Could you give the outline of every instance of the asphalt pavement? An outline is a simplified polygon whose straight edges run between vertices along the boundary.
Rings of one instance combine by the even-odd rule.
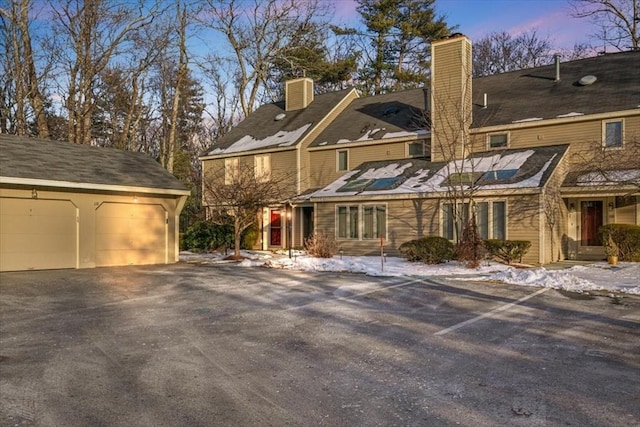
[[[354,274],[297,272],[259,268],[180,264],[176,265],[0,273],[0,426],[440,426],[457,425],[480,426],[627,426],[640,424],[640,296],[585,295],[500,284],[411,277],[380,278]]]

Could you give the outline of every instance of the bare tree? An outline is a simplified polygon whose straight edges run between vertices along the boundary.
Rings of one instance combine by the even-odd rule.
[[[295,195],[291,186],[291,175],[284,172],[277,173],[272,172],[269,177],[257,175],[256,169],[252,163],[239,162],[230,169],[220,168],[203,171],[203,197],[208,208],[208,218],[215,223],[223,225],[233,223],[234,231],[234,257],[240,260],[240,244],[243,231],[256,223],[258,214],[263,207],[282,203]]]
[[[21,123],[17,129],[17,134],[26,133],[26,124],[24,99],[28,99],[35,118],[38,136],[45,139],[49,139],[49,132],[45,109],[46,102],[40,87],[41,82],[36,69],[30,31],[30,21],[29,14],[32,10],[32,0],[12,0],[10,9],[0,8],[0,14],[10,22],[9,26],[13,53],[11,57],[12,66],[15,70],[16,100]]]
[[[609,45],[614,47],[619,51],[632,50],[636,51],[640,49],[640,35],[639,31],[640,19],[640,0],[571,0],[572,16],[579,18],[587,18],[598,27],[598,32],[594,37],[604,43],[604,50]]]
[[[473,76],[483,76],[545,65],[551,63],[553,59],[552,45],[548,38],[541,38],[535,29],[515,36],[504,31],[491,33],[474,43],[473,56]]]
[[[95,109],[95,88],[99,74],[108,66],[111,60],[124,52],[128,46],[133,33],[152,22],[157,11],[156,5],[149,6],[142,1],[138,5],[131,2],[112,2],[104,0],[87,0],[83,2],[76,0],[66,0],[50,3],[57,33],[66,49],[60,52],[68,80],[64,84],[67,89],[65,104],[68,114],[68,140],[75,143],[92,144],[92,120]]]
[[[224,36],[233,53],[231,57],[222,59],[235,66],[236,85],[241,107],[245,116],[249,115],[263,99],[269,72],[276,60],[280,58],[287,47],[291,44],[299,28],[316,28],[326,14],[326,9],[316,0],[253,0],[252,2],[236,0],[208,0],[207,18],[200,21],[202,25],[219,32]],[[312,21],[316,25],[310,25]]]

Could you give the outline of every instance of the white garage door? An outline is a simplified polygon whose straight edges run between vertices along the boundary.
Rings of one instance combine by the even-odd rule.
[[[77,268],[78,255],[77,250],[78,240],[77,209],[70,201],[60,200],[27,199],[9,198],[0,198],[0,271],[10,271],[34,269],[52,269]]]
[[[102,203],[96,211],[96,266],[137,265],[166,263],[168,252],[168,238],[167,213],[163,207],[159,205],[116,203]]]

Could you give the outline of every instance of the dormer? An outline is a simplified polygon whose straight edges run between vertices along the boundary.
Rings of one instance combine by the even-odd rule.
[[[285,111],[293,111],[303,109],[313,102],[314,96],[314,87],[313,80],[306,77],[285,81]]]

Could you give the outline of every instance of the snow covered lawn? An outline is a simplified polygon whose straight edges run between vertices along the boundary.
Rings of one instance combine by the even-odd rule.
[[[483,263],[478,269],[470,269],[457,262],[434,265],[427,265],[420,263],[411,263],[401,258],[388,257],[382,266],[380,257],[368,257],[336,256],[330,259],[316,258],[307,255],[303,252],[294,251],[291,260],[286,253],[243,251],[244,261],[234,264],[240,267],[252,267],[256,266],[305,271],[333,271],[361,273],[373,276],[447,276],[459,280],[482,281],[496,281],[523,286],[544,287],[577,292],[606,291],[640,295],[640,263],[621,263],[614,267],[602,262],[560,270],[550,270],[543,268],[516,268],[493,262]],[[185,262],[210,264],[226,262],[223,254],[217,253],[196,254],[189,252],[180,252],[180,260]]]

